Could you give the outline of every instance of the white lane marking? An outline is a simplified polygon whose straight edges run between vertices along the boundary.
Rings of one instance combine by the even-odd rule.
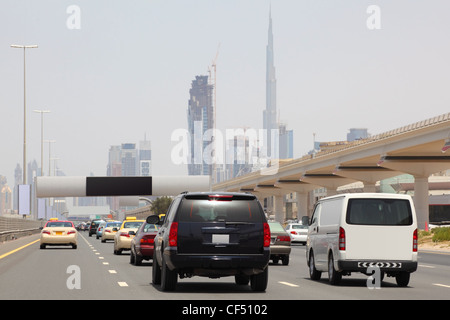
[[[118,282],[118,285],[122,287],[128,287],[128,284],[125,282]]]
[[[109,262],[103,262],[103,265],[109,265]],[[98,258],[102,258],[104,257],[100,257]]]
[[[421,267],[428,268],[435,268],[435,266],[425,265],[420,264],[417,266]]]
[[[433,285],[447,288],[450,288],[450,285],[447,285],[434,283]]]
[[[115,274],[118,272],[116,270],[107,270],[110,272],[108,273]]]
[[[280,281],[278,283],[288,286],[293,287],[299,287],[299,285],[296,285],[288,282]]]

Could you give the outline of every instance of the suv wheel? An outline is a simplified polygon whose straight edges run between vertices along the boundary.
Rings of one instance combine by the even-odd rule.
[[[178,274],[177,274],[176,270],[170,270],[165,262],[164,257],[163,258],[162,262],[161,279],[161,289],[164,291],[174,291],[177,283]]]
[[[156,250],[154,250],[152,268],[152,284],[156,285],[160,285],[161,283],[161,271],[156,255]]]
[[[268,282],[268,267],[266,267],[263,272],[255,275],[252,275],[250,278],[251,289],[254,291],[259,291],[261,292],[266,290]]]

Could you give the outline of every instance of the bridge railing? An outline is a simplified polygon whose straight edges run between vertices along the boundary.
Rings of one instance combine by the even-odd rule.
[[[24,236],[29,235],[40,232],[40,228],[45,224],[45,221],[36,220],[24,219],[18,216],[19,217],[0,217],[0,243],[9,240],[15,239]]]

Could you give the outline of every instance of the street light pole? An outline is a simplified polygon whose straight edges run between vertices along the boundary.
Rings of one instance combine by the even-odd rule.
[[[38,46],[36,45],[20,45],[12,44],[11,47],[14,48],[23,48],[24,54],[24,133],[23,154],[23,184],[26,184],[27,180],[26,163],[26,53],[25,55],[26,49],[34,48],[38,48]]]
[[[42,114],[41,115],[41,176],[44,176],[44,172],[43,155],[43,146],[44,142],[43,137],[43,114],[46,113],[50,113],[50,111],[48,110],[33,110],[34,112]]]
[[[55,140],[46,140],[44,141],[49,143],[49,167],[48,176],[51,176],[51,143],[55,143],[57,141]]]

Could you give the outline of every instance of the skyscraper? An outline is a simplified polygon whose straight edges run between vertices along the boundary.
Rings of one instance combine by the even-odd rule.
[[[277,118],[276,95],[276,75],[274,63],[273,34],[271,12],[269,13],[268,43],[266,47],[266,108],[263,113],[263,128],[265,131],[265,137],[264,146],[266,150],[266,155],[269,157],[278,157],[278,155],[273,153],[278,151],[278,144],[276,139],[271,139],[277,136],[273,134],[278,130]]]
[[[285,124],[279,122],[277,118],[276,91],[276,75],[274,63],[274,57],[273,36],[271,10],[269,10],[269,17],[268,42],[266,49],[266,108],[263,113],[263,127],[265,134],[265,139],[264,144],[266,156],[271,159],[284,159],[293,158],[293,130],[288,130]]]
[[[137,166],[138,160],[138,151],[136,148],[136,144],[134,143],[123,143],[121,146],[121,154],[122,172],[122,176],[138,176],[138,170]]]
[[[207,146],[211,144],[211,140],[208,141],[208,137],[205,131],[214,129],[214,117],[213,94],[214,86],[208,82],[208,76],[196,76],[196,79],[192,81],[190,92],[190,96],[187,113],[188,129],[190,136],[190,153],[188,161],[188,175],[211,175],[212,171],[211,161],[204,161],[211,158],[211,155],[205,154],[203,153],[208,150]]]
[[[139,160],[139,175],[142,176],[150,176],[151,174],[151,141],[144,139],[146,140],[140,141]]]

